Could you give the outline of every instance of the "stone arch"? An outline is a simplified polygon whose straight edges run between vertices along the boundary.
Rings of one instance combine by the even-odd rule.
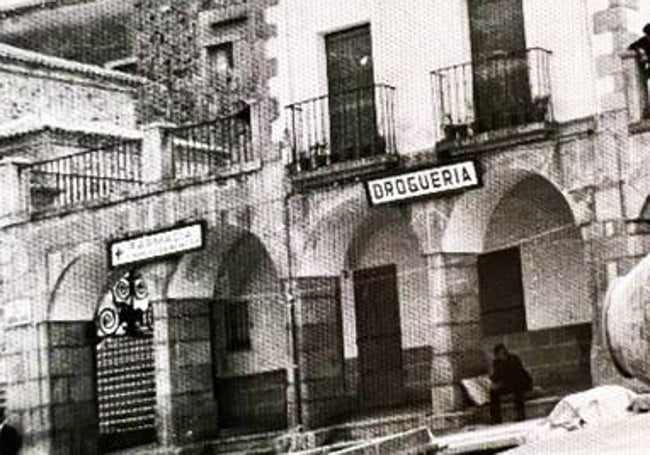
[[[204,320],[193,328],[195,340],[200,338],[209,353],[202,361],[203,385],[215,397],[217,420],[221,428],[236,428],[250,425],[272,430],[286,427],[286,368],[289,363],[286,331],[287,315],[281,277],[281,266],[278,245],[271,245],[257,234],[241,227],[230,225],[224,225],[208,230],[205,248],[183,256],[172,273],[165,293],[168,309],[193,308],[197,313],[193,320]],[[262,411],[258,408],[261,402],[264,406]]]
[[[428,280],[426,263],[421,242],[410,222],[411,206],[399,206],[373,209],[362,222],[355,226],[354,234],[346,245],[344,268],[352,273],[356,270],[365,269],[391,264],[395,264],[397,276],[397,296],[402,317],[402,344],[406,349],[428,344],[430,334],[427,314],[429,310],[428,299]],[[348,278],[353,278],[348,273]]]
[[[389,406],[410,403],[423,403],[430,399],[430,370],[422,359],[429,355],[428,280],[422,241],[413,219],[414,207],[408,204],[376,207],[369,208],[365,196],[360,193],[353,195],[322,214],[317,222],[312,224],[297,255],[302,262],[299,272],[300,276],[317,276],[340,277],[343,345],[344,356],[351,364],[345,371],[352,386],[351,393],[356,393],[369,406]],[[364,302],[375,302],[378,313],[366,312],[364,303],[357,300],[356,286],[390,290]],[[391,320],[390,333],[383,333],[384,328],[374,324],[380,320]],[[379,364],[389,358],[394,360],[386,370],[379,373]],[[380,278],[369,278],[373,273],[384,269],[389,275],[382,274]],[[385,391],[373,396],[370,384]],[[396,317],[382,318],[379,313],[383,314],[381,307]],[[383,352],[387,357],[380,359],[369,352]],[[381,281],[372,285],[362,283],[366,279]],[[363,376],[361,371],[378,371],[376,378],[370,372]],[[357,332],[360,327],[369,328],[363,335]],[[375,330],[382,335],[375,337],[371,333]],[[379,384],[393,384],[383,389]],[[393,288],[396,298],[392,300]]]
[[[68,262],[59,276],[50,295],[45,318],[49,321],[92,321],[98,304],[108,290],[109,272],[106,263],[106,253],[97,251],[80,254]]]
[[[485,187],[479,190],[468,191],[458,198],[447,221],[444,234],[440,242],[439,250],[447,253],[466,252],[479,253],[483,251],[485,235],[493,212],[499,202],[519,183],[528,178],[537,177],[544,180],[563,196],[565,202],[575,220],[582,217],[582,210],[569,194],[550,178],[532,170],[523,168],[513,168],[505,170],[488,171],[484,177]]]
[[[165,293],[165,298],[174,299],[200,298],[207,299],[214,298],[217,285],[217,280],[225,253],[244,238],[256,238],[255,243],[264,248],[278,275],[281,276],[284,265],[284,238],[279,236],[274,238],[275,242],[253,231],[238,226],[226,225],[221,227],[208,229],[205,247],[199,251],[183,255],[178,262],[177,266],[171,275]]]
[[[369,220],[384,216],[391,218],[393,213],[406,220],[406,224],[413,234],[417,237],[418,245],[423,245],[424,231],[418,223],[414,222],[412,213],[413,207],[409,205],[380,207],[369,207],[366,196],[360,191],[321,214],[316,221],[310,224],[308,231],[304,236],[296,236],[292,243],[297,260],[296,269],[296,276],[330,276],[340,274],[342,270],[348,268],[349,256],[349,246],[359,238],[359,232],[371,224]]]
[[[557,184],[542,174],[524,169],[489,172],[483,189],[468,192],[459,197],[453,209],[440,245],[442,252],[451,256],[455,254],[477,257],[467,268],[467,276],[471,276],[476,316],[480,323],[479,338],[489,357],[489,348],[498,342],[504,342],[522,356],[536,383],[544,388],[582,387],[589,385],[589,353],[592,312],[592,283],[585,259],[585,248],[578,221],[579,213],[575,204]],[[451,290],[460,285],[450,272],[447,285]],[[551,365],[545,356],[558,360]],[[563,344],[555,340],[570,340]]]

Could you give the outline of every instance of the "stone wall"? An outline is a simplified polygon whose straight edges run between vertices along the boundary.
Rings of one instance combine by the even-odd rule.
[[[1,59],[0,68],[0,95],[4,101],[0,109],[0,123],[13,121],[27,117],[34,119],[54,119],[71,122],[101,122],[114,125],[133,128],[136,122],[135,111],[135,97],[136,87],[141,83],[138,79],[103,69],[52,58],[5,46],[0,48]]]
[[[140,105],[142,118],[145,122],[163,119],[177,123],[195,122],[241,109],[247,104],[263,102],[266,114],[260,126],[267,132],[262,136],[269,137],[271,120],[278,115],[277,105],[265,96],[269,81],[275,74],[275,64],[265,56],[265,44],[275,33],[275,29],[265,22],[265,10],[276,1],[243,2],[236,0],[215,3],[196,0],[153,1],[147,0],[136,5],[136,53],[140,74],[155,82],[141,90]],[[213,85],[207,58],[207,47],[232,40],[236,47],[233,57],[238,83],[234,86],[222,87]],[[234,26],[237,33],[231,32]]]
[[[109,61],[121,59],[132,55],[133,35],[132,12],[134,0],[41,0],[28,2],[28,6],[11,10],[4,10],[0,22],[0,37],[3,42],[23,48],[78,61],[101,65]]]

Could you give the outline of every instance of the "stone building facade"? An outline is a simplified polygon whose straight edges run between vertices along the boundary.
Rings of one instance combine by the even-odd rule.
[[[643,3],[590,0],[579,4],[554,1],[554,15],[530,0],[412,2],[411,7],[360,0],[315,6],[303,0],[254,2],[139,2],[138,56],[141,78],[5,47],[0,49],[0,80],[17,78],[6,91],[10,108],[0,123],[1,182],[7,190],[1,209],[3,339],[7,412],[25,436],[26,453],[95,453],[109,451],[196,453],[250,450],[299,425],[318,442],[342,433],[364,435],[425,422],[436,431],[475,422],[481,417],[465,397],[460,380],[488,373],[491,345],[503,341],[521,356],[538,384],[551,396],[596,384],[616,382],[639,387],[617,374],[601,334],[601,306],[609,281],[627,271],[648,252],[647,205],[648,92],[635,55],[623,52],[649,11]],[[387,205],[370,205],[365,184],[370,180],[471,160],[481,175],[482,187]],[[141,275],[153,313],[153,328],[140,336],[103,337],[97,328],[99,310],[114,301],[115,285],[132,273]],[[200,221],[205,239],[200,250],[113,267],[106,250],[117,242],[187,226]],[[517,32],[486,49],[482,39],[506,22]],[[382,426],[362,419],[377,415],[391,418]]]

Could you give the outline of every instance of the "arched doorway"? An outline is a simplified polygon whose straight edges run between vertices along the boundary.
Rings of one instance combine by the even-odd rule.
[[[92,329],[95,343],[94,350],[94,365],[96,388],[99,438],[98,443],[98,452],[103,453],[157,442],[156,417],[156,375],[153,315],[153,310],[148,299],[148,291],[146,282],[135,268],[126,271],[122,270],[109,277],[109,291],[105,293],[97,308]],[[119,323],[122,316],[114,311],[117,302],[126,303],[141,312],[137,331],[133,331],[124,323]]]
[[[535,383],[548,390],[584,387],[590,383],[589,365],[590,327],[592,312],[588,273],[584,260],[584,248],[582,239],[571,210],[564,197],[549,181],[538,175],[527,175],[509,188],[495,203],[486,225],[482,251],[478,257],[479,297],[481,325],[485,346],[490,347],[498,342],[503,342],[520,355],[533,376]]]
[[[265,247],[257,237],[249,233],[243,233],[234,240],[223,254],[217,272],[215,288],[215,299],[211,314],[213,368],[220,428],[241,432],[265,431],[287,428],[287,402],[286,397],[288,352],[287,311],[277,270]]]
[[[426,264],[421,252],[418,239],[410,226],[410,209],[406,207],[373,210],[359,225],[349,244],[346,257],[349,282],[343,297],[343,313],[347,319],[354,319],[354,347],[346,349],[357,355],[352,369],[356,376],[358,406],[361,411],[424,403],[430,399],[430,329],[427,304],[428,292]]]

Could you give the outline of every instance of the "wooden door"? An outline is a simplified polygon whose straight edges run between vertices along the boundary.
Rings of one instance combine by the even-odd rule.
[[[397,277],[395,264],[353,272],[358,356],[359,386],[360,405],[364,408],[390,407],[399,404],[403,398],[403,381],[400,314],[397,290]]]
[[[518,247],[480,255],[478,259],[479,284],[481,315],[481,319],[483,332],[486,336],[520,332],[526,331],[526,319],[521,267],[520,250]]]
[[[376,122],[374,76],[370,26],[367,25],[332,34],[326,36],[327,75],[328,81],[328,100],[331,150],[333,162],[360,158],[378,153],[378,136]]]
[[[475,128],[479,131],[486,131],[524,123],[532,105],[528,74],[522,0],[468,0],[473,72],[474,103],[476,122]]]

